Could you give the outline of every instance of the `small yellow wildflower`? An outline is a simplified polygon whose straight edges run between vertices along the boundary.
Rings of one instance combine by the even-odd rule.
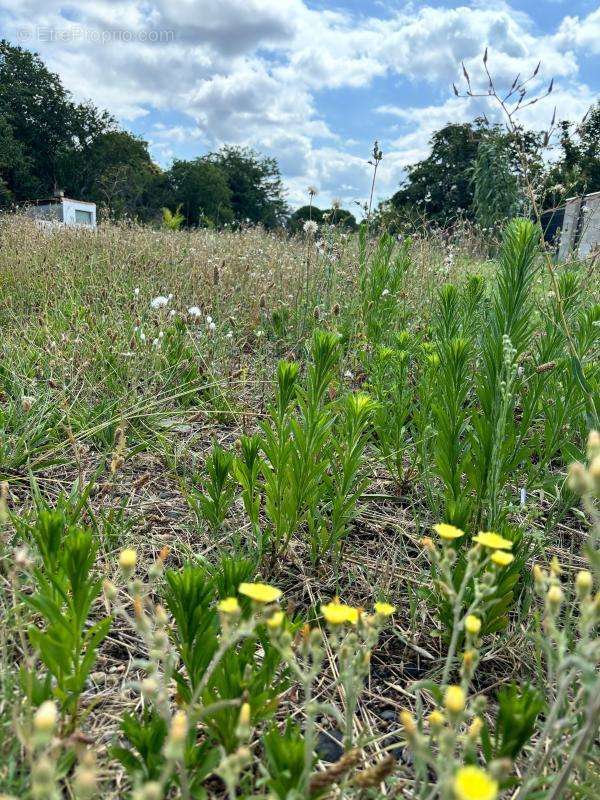
[[[468,729],[468,735],[470,739],[474,740],[474,741],[478,739],[483,729],[483,720],[479,717],[475,717],[471,723]]]
[[[417,732],[417,725],[415,720],[411,713],[407,710],[402,710],[400,713],[400,721],[408,737],[413,737]]]
[[[223,613],[228,615],[232,615],[236,614],[240,612],[240,606],[236,597],[227,597],[218,603],[217,607],[219,611]]]
[[[434,730],[439,730],[444,725],[445,721],[445,717],[442,712],[438,710],[434,710],[428,715],[428,720],[430,727]]]
[[[513,542],[505,538],[494,532],[486,532],[480,531],[477,536],[473,537],[473,541],[483,546],[493,550],[511,550],[513,546]]]
[[[468,633],[472,635],[478,634],[481,628],[481,620],[476,616],[470,613],[465,619],[465,628]]]
[[[502,567],[507,566],[514,561],[514,555],[508,552],[500,550],[494,551],[491,557],[491,561],[498,566]]]
[[[119,558],[119,565],[123,571],[128,572],[132,571],[135,567],[137,559],[136,549],[128,548],[121,551]]]
[[[433,526],[433,528],[440,537],[445,540],[452,540],[457,539],[465,535],[464,531],[452,525],[444,523],[440,523]]]
[[[460,767],[455,774],[453,785],[454,794],[457,800],[496,800],[498,793],[498,784],[486,771],[479,767],[474,765]]]
[[[359,612],[356,608],[340,603],[334,599],[331,603],[321,606],[321,611],[327,622],[333,625],[339,625],[345,623],[357,624]]]
[[[374,605],[375,612],[379,615],[387,617],[392,615],[396,612],[396,607],[388,603],[382,602],[376,602]]]
[[[282,594],[281,590],[268,584],[260,583],[241,583],[238,589],[239,593],[248,597],[258,603],[270,603],[274,602],[280,598]]]
[[[283,623],[285,615],[283,611],[277,611],[268,619],[266,623],[268,627],[272,629],[276,629],[280,627]]]
[[[457,685],[449,685],[444,696],[444,706],[451,714],[458,714],[464,710],[466,699],[463,689]]]

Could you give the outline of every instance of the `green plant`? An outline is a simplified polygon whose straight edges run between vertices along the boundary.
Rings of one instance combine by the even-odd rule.
[[[36,589],[32,595],[24,595],[23,599],[29,606],[40,614],[45,623],[45,628],[31,625],[28,632],[30,641],[53,680],[52,692],[60,701],[64,711],[70,718],[69,726],[73,729],[78,722],[80,697],[95,662],[98,648],[109,632],[112,621],[109,616],[90,624],[90,614],[94,603],[101,591],[102,581],[94,577],[94,564],[97,548],[91,532],[67,525],[63,513],[57,512],[42,512],[31,532],[42,559],[42,565],[34,570]],[[39,686],[35,675],[23,670],[23,685]]]
[[[340,548],[350,522],[356,515],[357,502],[370,481],[360,474],[370,425],[374,415],[376,406],[367,394],[353,394],[346,397],[333,430],[334,445],[331,460],[331,468],[326,477],[328,498],[323,512],[309,512],[308,521],[313,562],[317,563],[326,553],[334,553],[340,556]]]
[[[185,220],[185,216],[181,212],[182,205],[180,203],[173,212],[168,208],[164,207],[162,210],[162,220],[165,228],[172,231],[179,231]]]
[[[194,486],[187,496],[189,502],[199,519],[205,520],[214,535],[219,531],[233,501],[235,489],[231,476],[233,465],[233,454],[229,453],[215,443],[205,465],[208,476],[204,492],[197,490]]]

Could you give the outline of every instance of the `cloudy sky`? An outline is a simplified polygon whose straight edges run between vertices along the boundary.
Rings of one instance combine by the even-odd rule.
[[[278,158],[292,206],[305,202],[307,185],[317,186],[321,206],[339,196],[347,207],[367,197],[370,180],[369,153],[376,138],[384,151],[377,191],[379,198],[390,196],[401,180],[404,166],[426,155],[430,133],[448,121],[469,120],[483,110],[493,116],[486,102],[453,97],[451,83],[460,84],[462,59],[475,81],[481,76],[481,55],[488,46],[490,70],[501,86],[543,62],[533,92],[555,78],[552,96],[523,113],[525,123],[546,128],[556,104],[559,116],[580,119],[600,92],[600,3],[596,0],[431,0],[425,3],[396,0],[92,0],[0,0],[0,35],[38,52],[78,99],[88,99],[112,112],[124,126],[148,139],[154,159],[166,167],[175,157],[192,158],[226,143],[247,144]]]

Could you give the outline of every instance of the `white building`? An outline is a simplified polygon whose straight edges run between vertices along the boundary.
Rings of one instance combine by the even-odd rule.
[[[26,208],[26,214],[38,220],[68,225],[78,225],[96,228],[96,204],[66,197],[61,193],[57,193],[53,198],[36,202]]]
[[[564,217],[562,222],[558,255],[559,260],[564,260],[573,254],[583,258],[591,254],[600,247],[600,191],[586,195],[567,199],[564,209]]]

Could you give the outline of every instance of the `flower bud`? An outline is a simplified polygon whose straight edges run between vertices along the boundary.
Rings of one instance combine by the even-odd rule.
[[[119,565],[124,574],[127,576],[131,574],[135,568],[137,559],[137,554],[134,548],[127,548],[122,550],[119,557]]]
[[[442,728],[445,722],[445,718],[443,714],[438,710],[434,710],[429,714],[428,719],[429,724],[432,731],[437,732]]]
[[[415,720],[411,713],[405,709],[400,712],[400,721],[403,728],[409,741],[415,737],[417,733],[417,725]]]
[[[593,582],[593,578],[591,572],[587,570],[582,570],[577,573],[575,584],[578,596],[581,598],[588,596],[592,590]]]
[[[589,460],[591,461],[599,455],[600,455],[600,432],[596,430],[592,430],[589,434],[587,444],[587,455]]]
[[[584,495],[590,490],[590,480],[583,464],[579,462],[574,462],[569,466],[567,483],[570,489],[575,493],[579,495]]]
[[[476,636],[480,632],[481,628],[481,620],[476,616],[471,614],[466,617],[465,622],[465,629],[469,635]]]
[[[180,759],[183,757],[185,742],[187,734],[188,724],[187,716],[185,712],[180,710],[175,713],[172,717],[166,749],[166,754],[168,758],[175,759]]]
[[[40,705],[34,716],[33,722],[35,733],[42,737],[47,739],[51,737],[55,729],[58,719],[58,712],[56,704],[51,700],[47,700]]]
[[[461,687],[457,685],[449,685],[444,696],[444,705],[449,713],[455,716],[460,714],[464,710],[466,701],[465,693]]]
[[[483,722],[481,718],[477,716],[473,720],[470,725],[468,729],[468,736],[471,740],[476,741],[479,737],[483,728]]]
[[[558,611],[562,603],[564,596],[562,589],[557,585],[551,586],[546,595],[546,600],[547,606],[550,612],[555,613]]]

